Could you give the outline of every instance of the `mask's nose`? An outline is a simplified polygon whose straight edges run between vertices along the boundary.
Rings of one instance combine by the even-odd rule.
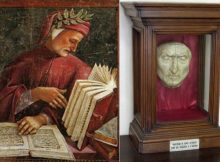
[[[172,74],[176,74],[178,71],[178,61],[177,57],[173,57],[172,60],[170,68],[170,70]]]

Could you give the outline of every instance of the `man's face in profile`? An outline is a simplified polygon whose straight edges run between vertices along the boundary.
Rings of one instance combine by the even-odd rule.
[[[175,88],[180,86],[187,75],[189,71],[189,65],[191,58],[191,52],[190,50],[185,44],[176,42],[168,42],[170,43],[165,43],[160,45],[157,49],[157,72],[159,77],[162,81],[165,86],[171,88]]]
[[[51,41],[51,45],[54,52],[58,54],[60,56],[64,57],[71,53],[71,52],[75,52],[79,43],[83,38],[84,37],[82,33],[78,32],[79,31],[65,29],[64,31],[63,31]]]

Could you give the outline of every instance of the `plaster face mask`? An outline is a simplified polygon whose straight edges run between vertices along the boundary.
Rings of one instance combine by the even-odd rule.
[[[165,43],[160,45],[157,49],[157,73],[159,77],[165,86],[171,88],[175,88],[180,86],[188,74],[189,72],[189,65],[191,58],[191,52],[190,50],[185,44],[176,42],[168,42],[170,43]]]

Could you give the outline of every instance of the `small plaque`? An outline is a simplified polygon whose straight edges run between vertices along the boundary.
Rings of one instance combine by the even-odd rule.
[[[190,139],[186,140],[180,140],[170,141],[170,152],[178,151],[191,150],[199,149],[199,139]]]

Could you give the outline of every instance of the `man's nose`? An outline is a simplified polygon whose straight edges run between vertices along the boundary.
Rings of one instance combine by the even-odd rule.
[[[172,62],[170,68],[170,70],[172,74],[176,74],[178,71],[178,61],[177,57],[173,57],[175,58],[172,58]]]
[[[72,43],[70,47],[70,50],[73,52],[75,52],[77,48],[78,44],[76,43]]]

